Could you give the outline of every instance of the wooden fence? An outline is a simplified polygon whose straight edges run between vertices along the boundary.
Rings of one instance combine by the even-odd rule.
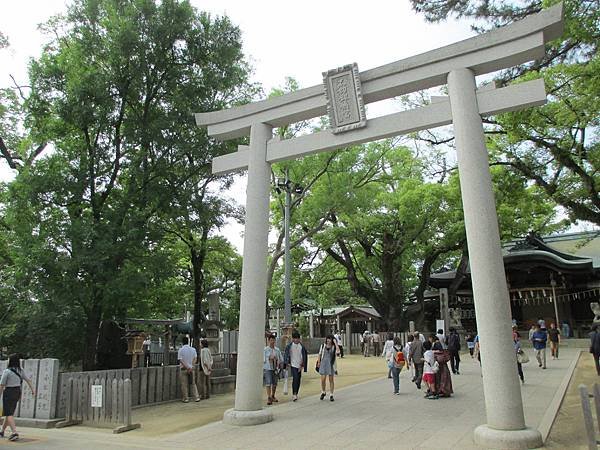
[[[593,396],[596,414],[596,421],[600,432],[600,385],[595,383],[593,386],[593,394],[590,395],[586,386],[582,384],[578,386],[580,394],[585,426],[586,430],[588,449],[593,450],[597,450],[600,440],[597,439],[597,435],[594,424],[594,420],[589,398]]]
[[[117,380],[117,382],[127,379],[131,380],[131,403],[133,408],[159,403],[172,401],[181,399],[181,383],[179,366],[173,366],[138,368],[101,371],[60,373],[59,377],[57,411],[56,417],[66,417],[68,403],[67,398],[69,387],[68,383],[71,378],[78,381],[79,385],[90,385],[97,379],[105,379],[107,383]],[[213,356],[215,362],[211,382],[213,394],[218,394],[233,391],[235,384],[235,376],[230,375],[229,366],[235,365],[235,359],[230,355],[217,354]],[[196,380],[199,384],[198,366],[196,366]]]
[[[130,379],[117,379],[97,378],[92,381],[89,377],[76,378],[70,377],[67,383],[66,394],[66,419],[55,426],[59,428],[84,423],[97,426],[109,425],[114,426],[113,433],[119,433],[139,428],[141,424],[133,424],[131,420],[132,400],[132,383]]]

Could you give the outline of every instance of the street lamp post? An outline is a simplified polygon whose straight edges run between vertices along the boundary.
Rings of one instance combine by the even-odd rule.
[[[550,280],[552,291],[553,297],[553,302],[555,315],[556,327],[559,328],[559,319],[556,294],[555,292],[556,282],[552,273],[551,276]]]
[[[285,197],[284,220],[284,278],[284,322],[288,325],[292,323],[291,312],[291,272],[290,249],[290,230],[291,198],[292,192],[299,194],[303,193],[303,188],[289,180],[289,171],[287,168],[285,174],[285,179],[277,182],[278,189],[284,190],[286,195]]]
[[[289,174],[288,170],[286,168],[285,186],[286,186],[285,190],[286,194],[285,199],[285,211],[284,215],[285,239],[284,249],[285,257],[285,265],[284,300],[285,298],[284,307],[284,319],[286,324],[290,324],[292,320],[291,317],[291,274],[290,251],[290,219],[291,197]]]

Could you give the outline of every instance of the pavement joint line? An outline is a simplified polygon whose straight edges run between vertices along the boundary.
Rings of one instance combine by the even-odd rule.
[[[566,373],[543,417],[539,424],[538,429],[542,436],[542,442],[545,444],[557,415],[577,365],[582,353],[582,349],[579,349],[569,366]]]

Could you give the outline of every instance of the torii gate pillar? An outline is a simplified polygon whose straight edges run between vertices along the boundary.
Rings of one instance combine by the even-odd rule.
[[[225,412],[223,422],[235,425],[254,425],[269,422],[274,418],[269,410],[262,409],[262,385],[256,381],[262,379],[263,367],[264,327],[265,320],[269,217],[270,183],[270,164],[266,161],[267,143],[272,137],[272,126],[260,123],[252,124],[250,135],[250,145],[248,165],[248,178],[242,277],[239,330],[240,338],[238,345],[237,373],[243,375],[236,378],[235,408]]]
[[[474,434],[476,443],[487,448],[534,448],[543,446],[541,433],[537,430],[526,428],[514,349],[512,343],[511,330],[506,325],[511,313],[500,242],[498,221],[483,127],[477,103],[475,76],[469,68],[450,71],[447,80],[455,134],[461,191],[471,270],[471,274],[481,351],[484,394],[488,424],[476,427]]]

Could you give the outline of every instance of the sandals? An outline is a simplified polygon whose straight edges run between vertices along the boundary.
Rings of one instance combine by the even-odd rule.
[[[19,434],[17,433],[12,433],[10,437],[9,436],[9,441],[17,441],[19,438]]]
[[[270,397],[268,397],[267,405],[272,405],[273,401],[274,400]]]
[[[334,399],[333,395],[330,395],[330,401],[333,402],[334,400]]]
[[[277,398],[273,397],[272,396],[272,401],[276,403],[280,402],[279,401]]]
[[[325,393],[321,393],[320,398],[320,400],[323,400],[324,399],[326,395]]]

